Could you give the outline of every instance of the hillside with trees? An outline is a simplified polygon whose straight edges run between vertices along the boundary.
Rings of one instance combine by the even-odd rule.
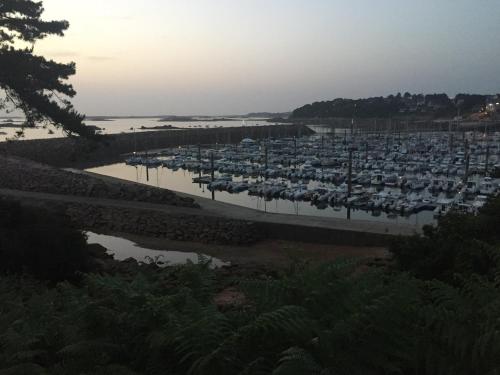
[[[483,111],[487,101],[488,95],[481,95],[459,94],[452,98],[445,94],[411,94],[407,92],[403,95],[399,94],[385,97],[374,97],[362,99],[349,99],[339,98],[329,101],[315,102],[296,109],[292,112],[291,119],[316,118],[387,118],[412,115],[417,116],[423,116],[431,118],[450,117],[455,117],[457,114],[466,115]]]

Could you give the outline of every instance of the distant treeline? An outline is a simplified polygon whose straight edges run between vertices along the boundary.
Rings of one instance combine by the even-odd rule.
[[[446,94],[411,94],[407,92],[404,94],[390,95],[386,97],[374,97],[362,99],[349,99],[339,98],[329,101],[325,101],[308,104],[293,111],[291,118],[295,119],[302,118],[335,118],[339,117],[380,118],[387,118],[400,115],[406,115],[410,114],[427,116],[437,118],[437,117],[454,116],[458,114],[465,115],[482,111],[491,96],[485,95],[457,94],[455,98],[451,98]]]
[[[252,112],[254,113],[249,113],[242,117],[253,118],[288,118],[291,114],[291,112]]]

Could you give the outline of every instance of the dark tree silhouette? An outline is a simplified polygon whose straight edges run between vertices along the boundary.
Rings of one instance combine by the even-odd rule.
[[[41,1],[21,0],[0,0],[0,88],[5,92],[0,104],[0,109],[17,109],[22,111],[26,118],[26,126],[34,127],[38,124],[51,124],[62,129],[68,135],[95,136],[94,128],[85,126],[84,121],[85,116],[77,112],[69,101],[76,93],[71,84],[67,83],[67,79],[75,73],[75,63],[62,64],[34,54],[34,46],[37,41],[51,35],[63,36],[70,24],[66,21],[45,21],[41,19],[44,9]]]
[[[435,118],[455,116],[458,105],[462,114],[469,114],[477,112],[478,109],[486,104],[486,95],[459,94],[452,100],[446,93],[439,94],[417,95],[406,92],[402,95],[399,93],[385,97],[375,97],[360,99],[349,99],[339,98],[329,101],[315,102],[296,109],[292,113],[292,118],[350,118],[355,110],[356,117],[363,118],[388,118],[402,114],[406,116],[413,107],[413,112],[420,113],[424,107],[426,115],[431,115]]]

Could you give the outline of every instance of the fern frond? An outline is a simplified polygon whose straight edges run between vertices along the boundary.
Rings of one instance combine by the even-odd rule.
[[[119,345],[104,341],[105,340],[86,340],[68,345],[59,350],[57,354],[64,358],[71,359],[76,359],[80,361],[90,360],[103,364],[109,363],[112,359],[120,357],[123,352],[123,348]]]
[[[26,364],[21,364],[10,367],[4,369],[0,369],[0,375],[44,375],[49,373],[44,368],[36,364],[30,363],[24,363]]]
[[[278,367],[272,372],[272,375],[303,375],[308,374],[312,375],[321,373],[323,369],[307,351],[298,347],[292,347],[283,352],[281,358],[280,358]]]

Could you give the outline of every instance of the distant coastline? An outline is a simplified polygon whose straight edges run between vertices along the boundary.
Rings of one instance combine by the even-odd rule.
[[[108,122],[115,121],[116,118],[117,120],[117,117],[111,116],[86,116],[86,120],[96,122]]]
[[[0,128],[19,128],[23,126],[22,124],[17,123],[17,124],[12,122],[8,122],[2,123],[0,121]]]
[[[148,126],[150,127],[142,126],[139,128],[142,130],[166,130],[177,129],[181,129],[181,128],[173,126],[174,125],[161,125],[157,126]]]
[[[234,118],[220,117],[201,117],[181,116],[167,116],[159,119],[158,122],[213,122],[228,121],[232,121],[236,120]]]

